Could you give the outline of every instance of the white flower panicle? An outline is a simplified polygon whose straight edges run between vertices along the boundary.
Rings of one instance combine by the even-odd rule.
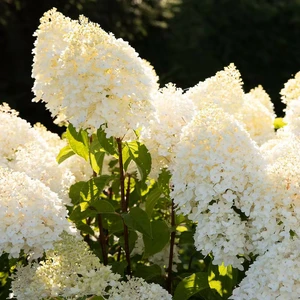
[[[18,300],[37,299],[51,299],[55,297],[63,297],[67,299],[76,299],[84,296],[93,295],[103,296],[107,295],[106,288],[109,286],[115,286],[121,275],[112,273],[110,267],[102,265],[99,260],[89,249],[86,243],[80,237],[63,232],[61,235],[61,240],[56,242],[53,250],[47,251],[45,260],[39,263],[35,263],[31,265],[19,267],[15,275],[13,275],[12,290],[14,295]]]
[[[240,283],[238,288],[234,289],[232,296],[228,299],[239,300],[258,300],[262,299],[267,300],[284,300],[289,299],[294,300],[299,299],[300,291],[300,275],[299,271],[300,265],[300,253],[299,251],[300,243],[298,239],[294,240],[287,239],[284,243],[275,243],[264,255],[259,256],[246,273],[246,277]]]
[[[215,76],[211,77],[191,88],[187,92],[187,97],[191,99],[194,103],[198,109],[204,108],[209,104],[214,104],[224,109],[227,113],[233,114],[237,112],[243,104],[243,96],[244,94],[242,86],[243,84],[241,78],[240,72],[236,68],[233,63],[223,69],[225,70],[217,72]]]
[[[78,156],[73,156],[59,165],[56,160],[59,151],[66,145],[66,141],[62,140],[57,134],[52,133],[39,123],[33,127],[24,120],[19,117],[17,112],[9,108],[8,104],[0,105],[0,128],[2,133],[0,137],[0,143],[2,146],[0,150],[0,166],[7,167],[12,170],[25,173],[32,178],[40,180],[53,191],[58,194],[65,204],[70,204],[70,200],[68,193],[70,186],[77,181],[88,179],[92,174],[92,170],[88,162]]]
[[[293,78],[289,80],[284,84],[284,88],[280,91],[282,102],[288,105],[290,102],[300,97],[300,72],[298,72]]]
[[[273,145],[273,140],[261,147],[262,152],[268,163],[267,171],[268,177],[270,183],[269,190],[264,198],[264,203],[258,202],[254,207],[255,214],[256,218],[253,222],[253,228],[256,233],[253,237],[253,245],[257,254],[262,254],[275,243],[290,237],[290,233],[293,232],[300,236],[299,224],[300,220],[300,173],[299,169],[300,159],[299,155],[300,143],[300,139],[292,135],[289,136],[283,135],[276,140],[276,145]],[[269,185],[265,181],[264,184]]]
[[[172,84],[168,84],[157,93],[153,103],[155,110],[154,118],[144,132],[142,130],[141,137],[142,141],[144,142],[151,154],[152,162],[152,172],[150,176],[157,177],[160,170],[164,168],[168,168],[169,165],[174,156],[173,152],[173,148],[177,143],[179,141],[182,128],[190,122],[195,113],[195,108],[193,102],[184,94],[182,89],[176,88],[176,86]]]
[[[58,240],[61,233],[69,228],[70,224],[67,220],[67,211],[60,198],[40,181],[32,179],[24,173],[14,172],[8,169],[0,167],[0,217],[1,221],[0,226],[0,233],[1,237],[0,244],[0,253],[6,252],[12,257],[18,257],[22,249],[26,254],[30,254],[32,258],[37,258],[42,256],[44,251],[52,247],[54,242]]]
[[[243,124],[246,130],[250,135],[252,139],[260,145],[269,140],[275,137],[274,125],[275,115],[272,102],[266,92],[259,86],[248,93],[244,95],[244,103],[239,110],[234,116]]]
[[[132,277],[126,282],[120,282],[109,291],[110,294],[109,299],[112,300],[130,300],[134,299],[143,300],[155,300],[159,299],[164,300],[171,300],[172,296],[164,289],[160,285],[152,283],[147,283],[144,279],[140,278]]]
[[[105,32],[96,24],[89,22],[82,15],[79,21],[73,21],[65,17],[54,9],[44,13],[39,27],[35,34],[36,38],[34,53],[35,54],[32,74],[35,80],[33,91],[36,96],[35,101],[43,100],[53,116],[58,116],[61,120],[65,119],[70,122],[78,129],[83,128],[93,132],[103,124],[107,124],[106,132],[108,136],[123,137],[128,130],[135,130],[147,124],[152,111],[151,101],[158,88],[157,77],[149,63],[141,59],[132,47],[128,43]],[[60,41],[56,41],[55,33]]]
[[[180,141],[174,149],[175,157],[174,162],[171,167],[173,190],[171,196],[178,207],[178,212],[187,215],[193,221],[197,221],[200,225],[196,228],[195,243],[199,249],[207,254],[212,251],[216,261],[231,264],[236,267],[240,267],[241,260],[235,257],[239,254],[246,254],[249,250],[245,249],[246,237],[245,225],[236,210],[239,210],[249,217],[253,204],[260,198],[257,192],[258,184],[264,177],[265,163],[259,149],[244,129],[236,120],[221,109],[213,106],[208,106],[197,114],[193,121],[188,124],[183,130]],[[223,242],[223,247],[219,244]]]
[[[29,123],[18,116],[18,112],[12,109],[4,102],[0,107],[0,129],[1,133],[0,140],[0,165],[7,165],[7,163],[15,158],[15,153],[18,147],[36,138],[36,136]]]

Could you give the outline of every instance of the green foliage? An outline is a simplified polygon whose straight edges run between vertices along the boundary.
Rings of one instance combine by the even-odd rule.
[[[205,289],[209,288],[209,286],[207,278],[207,273],[202,272],[198,272],[184,278],[183,279],[178,285],[175,291],[173,299],[176,300],[184,300],[188,299],[192,296]]]
[[[126,213],[122,214],[123,219],[126,225],[130,228],[134,230],[136,230],[149,237],[150,238],[152,238],[152,229],[150,221],[146,212],[140,208],[138,207],[132,207],[129,213]]]
[[[125,142],[122,151],[122,153],[125,171],[128,167],[131,161],[134,161],[139,171],[142,181],[146,180],[146,179],[149,174],[151,170],[151,157],[145,145],[142,144],[137,141],[134,141],[130,142]]]
[[[223,298],[221,299],[228,299],[228,298],[231,294],[234,287],[237,283],[237,280],[238,270],[233,268],[230,265],[226,267],[223,264],[219,266],[213,265],[212,262],[209,266],[209,278],[208,276],[209,284],[210,288],[216,290],[218,294]]]
[[[78,133],[71,123],[69,125],[66,132],[66,137],[68,141],[68,143],[71,149],[78,155],[82,157],[87,161],[88,161],[89,157],[89,143],[87,131],[81,130]]]
[[[65,147],[61,149],[56,159],[59,164],[61,163],[68,158],[74,155],[75,153],[71,148],[69,145],[66,145]]]
[[[152,231],[152,238],[146,235],[143,236],[144,246],[145,244],[145,250],[143,258],[147,258],[161,251],[168,243],[170,239],[170,230],[168,226],[165,221],[161,220],[155,220],[151,223]]]

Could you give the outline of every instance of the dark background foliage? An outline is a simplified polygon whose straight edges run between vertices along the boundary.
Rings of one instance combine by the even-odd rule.
[[[91,21],[99,23],[104,30],[112,32],[117,36],[128,40],[141,56],[151,62],[160,77],[161,86],[170,81],[183,88],[188,88],[203,80],[233,62],[241,72],[246,93],[260,83],[271,97],[279,116],[283,116],[279,92],[287,80],[300,70],[300,0],[181,0],[181,4],[178,0],[68,0],[64,1],[54,0],[0,0],[0,55],[1,59],[0,78],[0,102],[6,102],[19,111],[21,116],[32,123],[41,122],[54,131],[60,131],[53,125],[49,114],[42,104],[30,103],[33,96],[31,92],[33,81],[31,77],[32,51],[34,39],[32,35],[39,25],[39,19],[45,11],[53,7],[72,18],[78,18],[79,14],[85,14]]]

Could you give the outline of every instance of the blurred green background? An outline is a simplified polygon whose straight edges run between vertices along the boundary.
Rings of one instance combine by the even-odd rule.
[[[34,39],[32,35],[39,25],[39,19],[45,11],[54,7],[67,16],[75,19],[82,13],[92,21],[99,23],[103,29],[114,33],[116,37],[121,37],[126,40],[139,52],[141,57],[147,59],[154,67],[160,78],[161,86],[170,81],[176,83],[178,87],[187,88],[211,76],[233,61],[242,75],[245,92],[261,84],[271,97],[279,116],[283,115],[279,92],[287,80],[300,70],[300,0],[131,0],[69,0],[65,1],[53,0],[0,0],[0,55],[1,59],[0,78],[0,102],[6,102],[19,111],[21,116],[32,123],[41,122],[53,131],[60,132],[53,124],[49,114],[41,103],[31,103],[33,81],[31,77],[32,51]]]

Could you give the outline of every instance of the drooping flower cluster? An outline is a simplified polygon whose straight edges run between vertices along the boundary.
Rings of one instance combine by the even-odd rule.
[[[109,300],[130,300],[134,299],[145,300],[155,300],[159,299],[166,300],[171,300],[172,296],[164,289],[160,285],[152,283],[151,284],[147,283],[144,279],[132,277],[126,282],[121,282],[115,286],[110,290],[110,295]]]
[[[264,255],[259,256],[246,273],[246,277],[243,279],[238,288],[235,289],[230,299],[241,300],[261,300],[259,299],[271,300],[276,299],[280,300],[293,299],[299,299],[300,291],[300,275],[299,271],[300,265],[299,238],[295,240],[288,239],[283,242],[272,245]]]
[[[144,132],[142,132],[142,139],[151,154],[152,162],[152,172],[150,176],[154,178],[158,177],[160,170],[164,168],[168,168],[174,156],[173,148],[179,140],[182,128],[191,121],[192,118],[195,113],[195,108],[193,103],[183,92],[183,91],[172,84],[168,84],[164,88],[160,89],[153,101],[153,105],[155,109],[155,113],[153,118]]]
[[[44,250],[50,249],[55,241],[59,239],[59,236],[63,230],[68,230],[70,224],[67,220],[67,211],[60,198],[40,181],[32,179],[24,173],[17,172],[13,172],[9,169],[0,167],[0,220],[0,233],[1,237],[0,242],[0,253],[6,252],[13,257],[19,257],[21,250],[35,258],[42,257]]]
[[[222,109],[214,106],[208,107],[199,111],[197,115],[183,130],[180,141],[174,150],[175,158],[172,167],[172,182],[174,186],[171,196],[178,207],[178,211],[186,215],[192,220],[198,222],[195,237],[195,245],[204,254],[213,253],[215,262],[220,263],[231,264],[236,267],[241,267],[242,260],[236,257],[240,254],[247,254],[249,250],[245,248],[246,242],[246,225],[240,216],[239,211],[249,217],[254,202],[259,198],[257,191],[260,182],[264,177],[265,162],[257,146],[251,139],[249,135],[239,123]]]
[[[112,273],[110,267],[102,265],[99,260],[88,248],[87,244],[77,236],[63,232],[59,241],[55,242],[54,249],[46,251],[46,259],[39,263],[34,263],[31,265],[19,267],[12,283],[12,290],[14,294],[19,300],[36,299],[51,299],[55,297],[64,297],[67,299],[76,299],[84,296],[93,295],[104,296],[108,294],[106,290],[108,286],[115,286],[121,275]]]
[[[56,160],[58,153],[66,144],[58,135],[50,132],[44,127],[38,124],[33,127],[24,120],[19,117],[17,112],[9,108],[8,104],[4,104],[0,106],[0,125],[1,133],[0,142],[1,146],[0,153],[0,165],[9,168],[14,171],[23,172],[33,179],[38,179],[53,191],[58,194],[65,204],[70,204],[70,200],[68,195],[68,191],[71,185],[80,180],[84,180],[88,178],[92,175],[92,171],[90,165],[79,156],[73,156],[68,160],[59,165]]]
[[[108,136],[123,137],[130,130],[135,130],[147,124],[152,110],[151,101],[158,88],[156,76],[150,64],[142,60],[130,45],[121,39],[117,39],[111,34],[106,33],[96,24],[90,22],[82,16],[79,21],[73,21],[53,9],[44,14],[39,27],[35,34],[37,38],[35,44],[33,69],[32,73],[35,80],[33,91],[36,96],[35,101],[43,100],[53,116],[57,116],[60,121],[70,121],[77,129],[83,128],[93,132],[103,124],[107,125],[106,132]]]

